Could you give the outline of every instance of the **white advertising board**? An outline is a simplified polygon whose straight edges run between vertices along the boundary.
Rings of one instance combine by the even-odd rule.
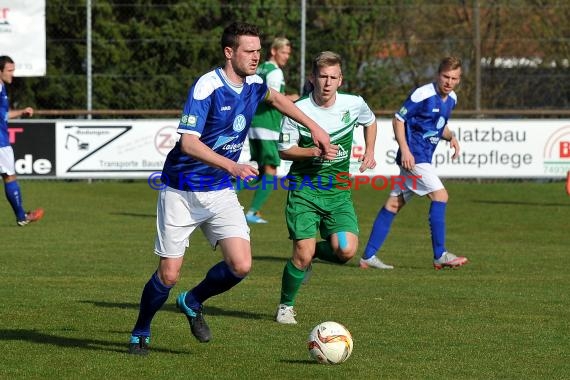
[[[42,76],[46,75],[46,32],[45,9],[45,0],[0,0],[0,55],[8,55],[15,61],[15,76],[23,77],[36,76]]]
[[[570,169],[570,120],[562,119],[505,120],[501,119],[455,119],[449,125],[455,131],[461,147],[458,159],[451,160],[453,153],[447,142],[440,142],[434,155],[433,163],[441,177],[448,178],[563,178]],[[161,171],[166,156],[179,137],[176,131],[178,119],[161,119],[157,120],[61,120],[56,122],[56,149],[57,177],[66,178],[148,178],[150,174]],[[375,152],[377,167],[364,173],[369,176],[380,175],[384,176],[397,175],[399,171],[395,161],[398,146],[394,138],[390,119],[378,119],[378,133]],[[355,132],[351,156],[350,173],[360,175],[358,158],[364,150],[363,128],[358,128]],[[284,160],[278,170],[278,175],[285,176],[291,163]],[[247,141],[239,161],[247,163],[250,158]]]
[[[440,142],[435,152],[432,163],[436,166],[438,174],[442,177],[454,178],[553,178],[564,177],[570,168],[570,120],[553,119],[513,120],[491,119],[452,119],[449,126],[456,134],[460,144],[459,156],[452,161],[453,151],[447,142]],[[378,165],[375,171],[384,174],[398,174],[398,169],[393,165],[398,146],[394,138],[390,120],[379,120],[379,130],[376,147],[376,156]],[[362,144],[360,139],[357,144]]]
[[[67,121],[63,120],[56,123],[56,147],[57,177],[68,178],[146,178],[151,173],[162,170],[165,158],[180,136],[176,131],[178,120],[160,119],[162,120],[119,120]]]

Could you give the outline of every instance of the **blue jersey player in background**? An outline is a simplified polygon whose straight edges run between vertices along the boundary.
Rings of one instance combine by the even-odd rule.
[[[16,118],[24,116],[33,116],[33,108],[29,107],[21,109],[10,110],[6,84],[12,84],[15,68],[15,62],[8,56],[0,56],[0,173],[4,183],[5,195],[11,206],[16,217],[16,222],[18,226],[25,226],[32,222],[40,221],[45,213],[42,208],[26,212],[23,207],[22,197],[16,174],[14,153],[11,144],[8,128],[8,120],[12,118]]]
[[[427,195],[431,202],[429,216],[433,254],[433,266],[437,270],[447,267],[455,268],[468,263],[467,258],[457,256],[447,251],[445,245],[446,223],[445,218],[448,194],[431,163],[434,152],[441,138],[448,141],[454,150],[453,159],[459,155],[459,145],[454,133],[448,128],[448,120],[458,100],[454,88],[459,84],[462,71],[461,59],[454,57],[446,57],[440,63],[436,81],[425,85],[414,90],[393,118],[393,127],[396,140],[399,146],[396,161],[400,168],[400,175],[407,179],[404,186],[392,189],[387,201],[376,217],[368,242],[360,262],[362,268],[392,269],[393,266],[385,264],[375,255],[385,241],[395,216],[414,195],[423,196]]]
[[[249,165],[237,163],[253,117],[260,102],[266,101],[281,112],[309,128],[315,142],[321,149],[323,156],[332,149],[327,133],[300,110],[284,95],[268,87],[256,73],[260,58],[261,45],[259,29],[254,25],[236,22],[224,29],[221,42],[226,64],[201,76],[190,88],[178,129],[181,138],[168,155],[163,168],[162,181],[165,187],[159,192],[157,206],[157,232],[154,251],[159,257],[158,267],[144,287],[141,298],[138,318],[131,333],[129,353],[143,355],[148,354],[151,331],[150,325],[155,314],[167,300],[170,292],[179,279],[184,253],[189,244],[189,237],[199,227],[212,246],[221,248],[223,259],[209,270],[203,280],[190,290],[182,293],[176,298],[176,305],[189,321],[191,333],[201,342],[209,342],[213,337],[203,315],[203,304],[207,299],[231,289],[246,277],[252,265],[249,229],[241,206],[232,185],[232,178],[245,178],[258,175],[257,169]]]

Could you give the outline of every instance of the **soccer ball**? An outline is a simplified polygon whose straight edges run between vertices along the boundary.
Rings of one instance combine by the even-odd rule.
[[[319,323],[310,333],[307,344],[310,356],[318,362],[322,364],[339,364],[347,360],[351,355],[353,347],[353,342],[351,334],[344,326],[336,322],[330,321]]]

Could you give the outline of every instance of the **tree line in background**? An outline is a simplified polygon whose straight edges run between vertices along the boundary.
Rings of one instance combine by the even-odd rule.
[[[458,55],[464,60],[464,73],[459,92],[458,110],[539,108],[564,109],[570,105],[570,22],[570,5],[565,1],[452,1],[306,0],[306,74],[310,72],[310,59],[321,50],[334,50],[344,57],[344,76],[343,91],[358,93],[376,110],[395,110],[412,88],[433,79],[439,60],[446,55]],[[301,1],[273,0],[226,1],[214,0],[92,0],[92,101],[94,110],[176,110],[181,108],[191,84],[201,73],[224,63],[219,40],[224,27],[235,20],[251,22],[259,26],[263,32],[264,52],[273,36],[286,36],[293,42],[293,54],[285,71],[289,92],[300,92]],[[46,6],[47,52],[47,76],[37,78],[17,78],[10,90],[13,106],[31,105],[37,109],[84,110],[87,102],[86,57],[86,1],[48,0]]]

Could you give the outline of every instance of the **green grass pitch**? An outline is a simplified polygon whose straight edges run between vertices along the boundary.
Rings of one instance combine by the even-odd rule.
[[[284,191],[275,192],[263,212],[270,224],[250,226],[254,263],[252,274],[236,288],[206,302],[206,316],[215,337],[211,343],[201,345],[191,337],[185,318],[174,307],[175,295],[200,281],[209,267],[220,259],[220,253],[210,249],[200,232],[193,236],[179,283],[153,322],[152,354],[145,358],[127,355],[127,341],[137,313],[141,289],[156,267],[157,259],[153,253],[156,193],[143,181],[113,181],[76,182],[20,180],[26,207],[44,206],[47,213],[41,222],[20,229],[6,200],[0,208],[0,347],[0,379],[332,379],[561,379],[570,377],[570,277],[568,273],[570,202],[562,183],[512,182],[485,183],[446,181],[449,194],[447,244],[449,251],[469,257],[471,263],[458,270],[433,271],[427,215],[429,204],[426,198],[415,198],[396,219],[380,257],[397,268],[391,271],[359,270],[356,257],[343,267],[316,262],[310,283],[302,287],[297,300],[298,326],[282,326],[273,322],[283,266],[291,251],[283,217]],[[338,366],[318,365],[309,359],[305,341],[314,324],[328,320],[340,321],[354,334],[354,351],[348,361]],[[353,193],[361,230],[359,256],[366,242],[375,216],[388,194],[367,187]],[[252,193],[244,190],[239,198],[248,207]]]

